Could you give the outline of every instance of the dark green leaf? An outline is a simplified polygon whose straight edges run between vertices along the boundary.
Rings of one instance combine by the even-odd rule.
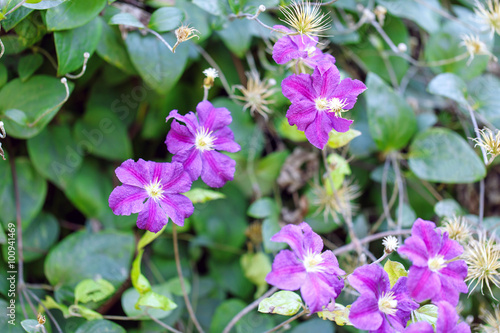
[[[31,54],[33,55],[29,55],[22,57],[19,61],[18,68],[19,78],[24,82],[32,76],[36,71],[43,63],[43,59],[42,55],[38,54]]]
[[[46,22],[48,30],[53,31],[72,29],[82,26],[93,20],[104,8],[106,4],[106,0],[67,0],[55,7],[48,9],[46,15]]]
[[[94,20],[80,27],[71,30],[59,31],[54,32],[54,40],[56,48],[58,63],[58,75],[60,76],[73,71],[81,67],[84,62],[84,53],[87,52],[92,55],[96,48],[101,36],[102,27],[101,20],[96,17]]]
[[[22,6],[32,9],[36,9],[40,10],[47,9],[58,6],[66,0],[42,0],[41,2],[35,3],[26,3]]]
[[[368,120],[370,128],[370,132],[378,148],[383,151],[398,150],[406,146],[408,142],[416,131],[416,118],[412,109],[401,96],[397,94],[379,77],[373,73],[369,73],[367,79],[367,90],[366,94],[367,104]]]
[[[75,125],[74,132],[74,136],[79,145],[86,146],[86,150],[91,154],[97,156],[110,160],[126,160],[132,156],[132,148],[130,139],[128,136],[126,125],[119,119],[117,115],[108,109],[98,108],[90,108],[85,114],[82,120],[78,121]]]
[[[209,13],[218,16],[225,15],[226,13],[225,1],[221,0],[193,0],[194,5],[195,4]]]
[[[466,99],[467,93],[467,87],[464,81],[458,76],[454,74],[450,73],[445,73],[438,75],[432,79],[428,86],[428,91],[433,94],[438,95],[449,98],[460,104],[464,106],[468,104]]]
[[[42,329],[38,323],[38,321],[33,319],[29,319],[21,321],[21,325],[26,332],[31,333],[38,333],[42,332]]]
[[[8,77],[8,73],[7,69],[4,64],[1,64],[0,62],[0,88],[1,88],[7,83]]]
[[[330,321],[317,318],[315,318],[302,323],[301,323],[292,329],[289,333],[307,333],[314,332],[331,333],[335,333],[335,328],[334,324]]]
[[[32,11],[33,10],[28,8],[22,7],[21,7],[16,10],[10,14],[8,16],[6,19],[1,21],[3,27],[6,32],[7,30],[7,32],[13,28],[21,21],[27,17]]]
[[[149,28],[158,32],[164,32],[172,30],[180,26],[181,22],[185,19],[184,14],[180,9],[173,7],[165,7],[157,10],[152,14],[148,25]]]
[[[464,139],[454,132],[448,129],[442,128],[433,128],[417,135],[410,147],[410,155],[409,164],[410,168],[419,178],[433,182],[452,183],[469,183],[477,181],[485,177],[486,171],[483,163],[472,148],[466,143]]]
[[[242,58],[248,50],[250,46],[252,36],[248,32],[252,23],[254,23],[250,21],[245,19],[243,20],[235,20],[229,23],[225,29],[218,31],[218,32],[227,48],[237,55],[238,57]]]
[[[99,320],[95,320],[87,322],[82,325],[77,329],[75,333],[95,333],[99,332],[106,333],[126,333],[125,329],[119,325],[113,322],[106,320],[103,319]]]
[[[30,262],[45,256],[51,247],[55,244],[59,237],[60,227],[56,218],[51,214],[41,212],[32,222],[29,227],[24,230],[23,240],[25,245],[26,245],[23,251],[24,262]],[[8,251],[4,251],[5,254]]]
[[[468,88],[471,99],[474,101],[473,107],[476,111],[478,113],[483,116],[496,127],[500,129],[500,96],[499,92],[500,86],[500,80],[495,76],[488,74],[476,78],[469,82],[468,83]]]
[[[426,2],[429,6],[413,1],[385,0],[378,0],[378,4],[385,7],[392,15],[402,18],[406,18],[414,21],[422,28],[430,33],[438,32],[437,31],[440,27],[440,15],[428,7],[440,9],[440,4],[438,0],[421,0]]]
[[[99,56],[109,63],[115,66],[125,72],[133,75],[136,71],[130,59],[127,51],[119,33],[114,28],[103,22],[102,18],[97,18],[101,20],[102,32],[101,38],[97,47],[97,52]]]
[[[50,252],[46,259],[44,268],[46,277],[51,284],[60,288],[67,286],[72,288],[85,279],[92,279],[98,276],[112,283],[116,289],[128,278],[129,269],[135,246],[134,236],[130,233],[125,233],[114,231],[104,231],[96,233],[89,233],[81,231],[69,235],[65,238],[55,247]]]
[[[5,114],[8,110],[13,109],[22,111],[26,116],[26,122],[21,125],[10,119],[8,117],[3,120],[10,136],[17,138],[29,138],[34,136],[42,130],[57,113],[66,97],[65,87],[60,80],[54,77],[40,75],[36,75],[24,82],[19,79],[12,80],[0,90],[0,116]],[[70,82],[68,84],[71,92],[74,85]]]
[[[21,212],[21,217],[23,228],[27,228],[31,222],[40,211],[45,201],[47,190],[47,184],[45,180],[37,174],[30,162],[25,158],[17,158],[15,162],[19,191]],[[5,228],[9,222],[15,223],[16,217],[16,208],[14,190],[11,171],[10,167],[8,163],[0,163],[0,219],[4,224]]]
[[[41,175],[54,183],[62,189],[65,189],[76,173],[81,166],[84,146],[81,141],[79,146],[77,145],[71,134],[70,130],[68,126],[48,126],[34,138],[28,139],[27,144],[28,151],[35,168]]]
[[[221,305],[217,307],[215,314],[211,323],[209,333],[218,333],[222,332],[231,319],[248,305],[242,301],[238,299],[229,299],[224,301]],[[236,331],[235,329],[231,332]]]
[[[121,13],[114,15],[109,21],[110,26],[111,25],[122,25],[135,27],[140,28],[145,28],[144,24],[141,23],[136,17],[129,13]]]
[[[251,204],[247,212],[248,215],[255,218],[265,218],[274,215],[279,214],[279,210],[277,204],[273,199],[269,198],[262,198],[258,200]]]
[[[98,302],[103,300],[107,298],[113,294],[116,288],[109,282],[100,278],[96,280],[92,279],[86,279],[79,282],[75,289],[75,302],[78,303]]]
[[[131,59],[144,81],[160,94],[166,94],[177,82],[184,71],[188,57],[188,47],[177,47],[175,55],[157,38],[152,33],[142,37],[138,32],[132,32],[127,35],[126,43]],[[175,38],[170,34],[163,34],[162,37],[172,46],[175,42]]]
[[[445,199],[436,203],[434,207],[434,211],[440,218],[446,217],[461,216],[465,214],[465,212],[461,207],[455,200],[451,199]]]

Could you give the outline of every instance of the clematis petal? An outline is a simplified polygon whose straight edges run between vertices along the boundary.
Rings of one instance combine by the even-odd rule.
[[[293,74],[294,75],[289,76],[282,81],[282,91],[283,95],[287,98],[293,103],[300,100],[305,99],[312,101],[317,97],[312,87],[310,75],[306,74],[301,74],[297,75]]]
[[[323,269],[323,271],[327,272],[330,274],[334,274],[338,276],[344,275],[347,273],[346,272],[339,268],[339,264],[337,259],[333,252],[329,250],[327,250],[321,254],[323,261],[317,266]]]
[[[426,322],[416,322],[407,327],[404,331],[406,333],[434,333],[434,330],[431,324]]]
[[[320,64],[315,68],[311,78],[312,85],[315,92],[315,96],[326,98],[331,98],[340,82],[340,74],[338,68],[332,63],[325,63]]]
[[[439,276],[441,283],[441,288],[440,293],[436,294],[432,300],[435,301],[445,300],[453,305],[457,305],[459,300],[459,293],[467,293],[468,289],[466,284],[464,280],[467,275],[467,266],[463,260],[459,260],[448,263],[447,266],[439,270]]]
[[[179,194],[167,194],[160,199],[161,203],[160,202],[161,207],[165,212],[168,217],[178,226],[183,226],[185,218],[189,217],[193,213],[194,209],[193,203],[190,199],[183,195]]]
[[[140,229],[144,229],[156,233],[162,229],[164,225],[166,225],[168,221],[168,217],[158,203],[154,200],[150,199],[146,203],[143,210],[138,215],[137,225]]]
[[[344,133],[348,131],[350,126],[353,122],[353,120],[346,119],[339,117],[336,116],[334,112],[328,112],[327,114],[331,121],[334,130],[341,133]]]
[[[323,149],[328,141],[329,137],[329,133],[333,127],[331,121],[328,116],[325,115],[324,112],[318,112],[314,121],[309,124],[305,130],[305,134],[310,143],[319,149]]]
[[[297,125],[298,130],[305,131],[308,125],[312,123],[315,119],[318,112],[316,108],[314,103],[310,100],[304,99],[293,103],[288,110],[286,116],[290,125]]]
[[[453,259],[457,257],[463,253],[463,248],[458,242],[454,240],[450,240],[446,231],[443,235],[442,244],[442,246],[438,253],[439,255],[443,256],[445,260],[449,260]]]
[[[195,181],[200,177],[202,169],[203,161],[202,163],[201,153],[194,147],[188,150],[181,151],[174,155],[171,162],[181,163],[183,165],[184,169],[190,177],[191,181]]]
[[[457,325],[454,331],[454,333],[471,333],[471,329],[469,325],[466,324],[468,323],[462,322],[458,325]]]
[[[186,115],[180,115],[177,110],[172,110],[169,114],[166,119],[166,123],[167,122],[172,118],[180,122],[184,123],[192,135],[195,135],[197,127],[199,127],[199,124],[195,114],[192,111],[187,113]]]
[[[435,230],[436,226],[433,222],[429,221],[421,220],[423,219],[418,218],[412,227],[412,236],[409,238],[416,237],[422,239],[428,251],[429,257],[434,257],[439,251],[441,247],[441,236],[438,231]]]
[[[410,292],[410,296],[414,298],[417,302],[421,302],[428,299],[431,299],[440,293],[441,289],[441,282],[437,273],[431,271],[427,268],[424,268],[415,266],[411,266],[408,275],[408,280],[407,285]]]
[[[150,162],[139,159],[137,163],[133,159],[128,159],[121,164],[115,171],[117,178],[124,184],[131,185],[139,187],[143,187],[148,184],[148,179],[144,177],[147,176],[149,172]]]
[[[323,310],[323,307],[327,307],[331,300],[336,298],[338,295],[336,285],[339,281],[337,277],[330,278],[318,273],[308,273],[306,278],[300,289],[302,297],[309,308],[310,312],[313,313]]]
[[[358,268],[347,278],[351,286],[355,289],[362,294],[370,295],[372,297],[378,299],[382,292],[388,292],[390,288],[390,282],[387,273],[383,269],[383,268],[377,265],[365,265]]]
[[[175,120],[171,123],[171,128],[166,138],[165,143],[169,152],[173,154],[176,154],[181,151],[189,149],[194,146],[195,142],[195,133],[191,132],[187,127],[180,124]]]
[[[297,257],[295,253],[289,250],[281,250],[276,256],[272,265],[272,270],[266,277],[266,282],[281,289],[293,291],[299,289],[305,281],[307,273],[303,264]]]
[[[404,255],[408,257],[412,261],[414,265],[421,267],[427,267],[428,265],[429,255],[425,244],[422,239],[415,237],[410,237],[405,240],[404,245],[400,246],[397,251],[400,255]]]
[[[359,329],[366,330],[375,330],[379,328],[383,323],[384,319],[379,309],[378,304],[378,299],[368,294],[362,294],[352,305],[350,309],[349,319],[354,326]]]
[[[147,191],[142,188],[137,187],[128,185],[122,185],[115,188],[110,195],[109,200],[109,206],[112,210],[115,215],[128,215],[142,211],[144,208],[144,202],[148,197]]]
[[[233,153],[240,151],[241,147],[234,140],[234,136],[233,132],[229,127],[225,127],[216,132],[214,135],[216,138],[213,143],[214,145],[214,149],[218,151],[225,151]]]
[[[209,131],[217,131],[227,126],[232,122],[232,118],[230,113],[228,109],[223,107],[219,108],[215,108],[209,101],[202,101],[197,105],[196,110],[200,121],[200,126],[202,126]]]
[[[227,181],[231,181],[234,177],[235,169],[236,162],[229,157],[221,153],[214,151],[206,151],[201,153],[202,165],[201,178],[205,183],[211,187],[220,187],[224,186]]]
[[[341,100],[345,101],[346,105],[343,109],[347,110],[352,109],[357,100],[358,95],[365,91],[366,87],[364,83],[358,80],[353,80],[350,78],[344,78],[340,83],[333,94],[333,97],[337,97]]]
[[[278,39],[278,41],[274,44],[273,49],[272,56],[274,60],[277,64],[285,64],[290,61],[294,59],[303,58],[307,57],[307,51],[303,50],[300,50],[297,46],[293,41],[290,36],[286,35]]]
[[[405,319],[410,316],[411,311],[416,310],[420,305],[409,298],[407,284],[408,277],[400,277],[396,283],[391,290],[394,294],[397,305],[398,311],[397,313],[398,317]]]
[[[289,224],[283,227],[282,227],[280,231],[271,237],[271,241],[276,242],[282,242],[287,243],[296,255],[302,260],[306,254],[303,247],[303,235],[302,228],[296,225]]]
[[[303,233],[303,248],[306,252],[311,253],[319,253],[323,250],[324,244],[322,238],[312,230],[312,229],[307,223],[303,222],[299,224],[299,226]]]
[[[166,193],[183,193],[189,191],[191,187],[192,181],[189,176],[184,169],[183,164],[175,162],[169,163],[157,163],[160,167],[160,177],[162,185],[162,190]]]

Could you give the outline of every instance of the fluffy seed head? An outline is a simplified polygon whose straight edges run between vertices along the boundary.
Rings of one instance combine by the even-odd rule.
[[[295,34],[305,35],[309,37],[316,36],[323,36],[322,33],[330,28],[331,17],[321,12],[320,5],[316,4],[312,5],[309,1],[294,1],[288,6],[282,6],[281,11],[285,18],[281,20],[297,31]]]
[[[173,48],[172,52],[175,52],[176,47],[181,43],[186,41],[192,38],[197,37],[199,40],[199,36],[196,34],[200,32],[197,29],[189,27],[190,26],[181,25],[179,28],[174,31],[177,40]]]
[[[485,127],[480,132],[481,138],[472,139],[476,142],[475,146],[479,146],[485,149],[487,153],[491,156],[488,164],[491,163],[496,156],[500,155],[500,131],[497,129],[495,133],[490,129]]]
[[[387,254],[394,252],[399,247],[398,240],[396,237],[391,235],[392,236],[388,236],[383,239],[382,244],[384,245],[385,251]]]
[[[204,87],[208,89],[209,88],[213,87],[215,78],[219,77],[218,76],[218,73],[216,69],[212,68],[208,68],[203,71],[203,73],[206,77],[204,80]]]
[[[323,213],[325,222],[328,221],[328,216],[333,216],[335,221],[339,222],[338,216],[343,214],[343,212],[349,211],[353,212],[357,210],[357,205],[351,201],[360,196],[359,187],[355,184],[351,184],[344,182],[340,188],[336,192],[336,196],[331,189],[326,188],[329,186],[327,181],[326,184],[322,186],[318,184],[313,184],[312,197],[312,204],[319,206],[315,214],[317,214],[322,211]]]
[[[486,284],[491,295],[495,300],[495,298],[491,289],[491,283],[500,288],[500,246],[495,243],[495,237],[488,238],[485,234],[480,234],[478,240],[471,238],[465,247],[464,253],[462,256],[468,267],[468,274],[465,282],[470,281],[469,286],[470,293],[472,293],[479,284],[481,285],[481,293],[484,294],[483,291],[484,284]],[[474,285],[471,290],[472,283]]]
[[[466,65],[470,65],[475,55],[487,55],[491,57],[497,62],[497,59],[487,48],[484,42],[481,41],[478,36],[472,35],[461,35],[462,41],[459,45],[465,46],[469,55],[469,59]]]
[[[492,36],[496,32],[500,34],[500,5],[499,0],[487,0],[486,5],[477,0],[475,1],[476,7],[474,10],[480,22],[488,26],[488,27]]]
[[[496,333],[500,332],[500,306],[497,304],[493,306],[493,311],[491,312],[481,307],[479,317],[485,323],[478,326],[478,331],[485,333]]]
[[[242,96],[235,95],[233,97],[245,103],[243,107],[245,110],[249,109],[252,116],[257,112],[267,120],[269,115],[273,111],[268,107],[276,101],[269,99],[277,90],[273,87],[277,82],[273,79],[267,79],[261,80],[258,73],[255,71],[246,72],[247,80],[247,86],[246,88],[241,85],[235,85],[232,90],[238,89],[242,94]]]
[[[448,217],[443,220],[444,225],[441,228],[443,231],[448,232],[449,238],[457,241],[463,245],[468,240],[471,235],[470,228],[465,217],[459,216],[454,216],[452,217]]]

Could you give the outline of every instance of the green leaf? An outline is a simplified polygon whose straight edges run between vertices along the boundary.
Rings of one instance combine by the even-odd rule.
[[[258,287],[257,291],[254,297],[257,298],[261,296],[266,290],[268,285],[265,279],[267,275],[271,270],[271,262],[268,255],[267,255],[262,252],[256,253],[248,253],[241,256],[240,261],[245,277]]]
[[[194,188],[187,192],[182,194],[184,195],[190,199],[193,203],[203,203],[214,200],[220,199],[224,199],[225,195],[219,192],[211,190],[199,188]]]
[[[128,135],[127,128],[123,121],[112,111],[104,108],[93,107],[87,110],[83,118],[76,123],[74,129],[74,136],[79,145],[85,146],[89,153],[96,156],[109,160],[125,160],[132,157],[132,146],[131,141]]]
[[[80,315],[82,317],[90,321],[103,319],[103,317],[101,314],[86,307],[81,305],[71,305],[69,308],[70,313],[76,313]]]
[[[70,30],[58,31],[54,32],[54,39],[58,62],[58,75],[60,76],[78,69],[84,64],[84,53],[88,52],[91,56],[96,49],[101,36],[102,27],[101,20],[96,17],[94,20],[80,27]]]
[[[467,105],[466,94],[467,96],[467,87],[464,81],[458,76],[454,74],[450,73],[446,73],[438,75],[432,79],[428,86],[428,91],[433,94],[449,98],[455,101],[463,106]]]
[[[67,0],[55,7],[48,9],[46,13],[46,24],[49,31],[55,31],[73,29],[84,25],[90,22],[103,10],[106,5],[106,0]]]
[[[68,307],[62,304],[58,303],[50,296],[46,296],[46,300],[42,300],[42,304],[48,309],[56,309],[60,310],[63,314],[65,318],[70,317],[69,311]]]
[[[140,296],[135,306],[137,310],[141,308],[141,307],[145,307],[163,310],[164,311],[170,311],[176,308],[177,306],[175,303],[165,296],[154,292],[155,291],[149,291],[144,294]]]
[[[468,88],[469,94],[474,103],[473,107],[476,112],[483,116],[496,127],[500,129],[500,96],[498,92],[500,91],[500,80],[495,76],[487,74],[474,79],[468,83]]]
[[[126,330],[118,324],[107,320],[101,319],[99,320],[95,320],[87,322],[80,326],[78,328],[74,333],[94,333],[98,332],[109,333],[126,333]]]
[[[33,319],[29,319],[21,321],[21,325],[26,332],[31,333],[38,333],[42,332],[42,329],[38,323],[38,321]]]
[[[149,28],[158,32],[164,32],[172,30],[180,26],[185,17],[183,12],[179,9],[174,7],[163,7],[153,12],[150,19],[148,26]]]
[[[225,15],[226,14],[225,1],[221,0],[193,0],[192,2],[199,7],[211,14],[217,16]]]
[[[242,301],[238,299],[228,299],[221,303],[217,308],[211,322],[210,326],[209,333],[218,333],[222,332],[232,318],[242,310],[247,304]]]
[[[36,71],[43,63],[43,59],[42,55],[38,54],[32,54],[22,57],[19,61],[18,68],[19,78],[24,82],[32,76]]]
[[[32,222],[29,227],[22,231],[24,232],[23,239],[26,244],[30,244],[23,251],[24,262],[31,262],[45,256],[51,247],[55,244],[59,237],[60,227],[56,218],[52,215],[47,213],[41,212]],[[4,257],[6,258],[7,251],[4,251]]]
[[[305,142],[308,140],[307,139],[303,131],[298,130],[296,125],[291,126],[288,122],[287,118],[285,117],[280,118],[277,118],[276,123],[276,129],[280,135],[281,137],[297,142]]]
[[[36,9],[40,10],[47,9],[58,6],[59,5],[65,1],[68,1],[66,0],[42,0],[42,1],[35,3],[27,3],[23,4],[24,7],[32,9]]]
[[[409,167],[419,178],[433,182],[452,183],[468,183],[475,182],[485,177],[486,171],[484,165],[473,149],[466,143],[464,139],[454,132],[448,129],[442,128],[433,128],[418,134],[410,147]]]
[[[141,23],[136,17],[129,13],[120,13],[115,15],[109,20],[109,24],[112,25],[122,25],[135,27],[140,28],[145,28],[144,24]]]
[[[15,163],[19,192],[22,224],[24,229],[28,227],[33,219],[38,215],[41,210],[47,194],[47,184],[45,180],[38,175],[29,161],[25,158],[21,157],[16,159]],[[0,163],[0,219],[6,227],[9,222],[15,222],[16,218],[16,208],[14,190],[11,169],[8,163]]]
[[[315,318],[302,323],[301,323],[292,329],[289,333],[308,333],[312,332],[331,333],[335,333],[335,327],[333,323],[329,321],[322,320],[318,318]]]
[[[33,10],[28,8],[22,7],[20,7],[9,15],[6,19],[2,20],[1,23],[5,31],[7,31],[7,32],[13,28],[20,22],[26,18],[32,11]],[[0,13],[0,16],[4,15]]]
[[[251,44],[252,35],[248,33],[251,28],[251,24],[250,20],[236,20],[229,22],[226,28],[217,32],[222,39],[226,47],[240,58],[243,58],[245,54],[249,49]]]
[[[285,243],[271,241],[271,237],[273,236],[281,230],[281,227],[279,223],[279,215],[273,215],[263,220],[262,225],[262,234],[264,249],[267,253],[275,253],[287,247]]]
[[[413,322],[417,322],[422,321],[427,322],[434,326],[434,328],[437,322],[438,311],[438,307],[436,305],[432,304],[427,304],[423,306],[422,306],[418,309],[412,312],[412,318],[416,319],[411,321]]]
[[[433,7],[439,9],[441,8],[440,4],[438,0],[424,0],[429,6],[413,1],[385,0],[378,0],[378,4],[385,7],[392,15],[402,18],[406,18],[412,20],[429,33],[433,33],[438,31],[440,27],[440,15],[428,7]]]
[[[177,82],[184,71],[188,58],[188,47],[178,47],[175,54],[171,52],[158,38],[151,34],[142,37],[138,32],[132,32],[128,34],[126,41],[127,48],[132,61],[143,80],[160,94],[166,94]],[[162,37],[172,46],[175,42],[175,38],[170,34],[163,34]]]
[[[153,309],[148,309],[148,314],[155,318],[160,319],[164,318],[170,315],[172,311],[176,306],[171,300],[172,296],[169,290],[168,283],[163,283],[152,287],[151,294],[141,300],[141,304],[138,303],[141,296],[134,288],[130,288],[123,293],[121,301],[122,307],[127,316],[132,317],[139,317],[139,320],[149,320],[150,318],[146,313],[147,307],[155,306],[158,305],[163,307],[164,309],[153,307]],[[135,308],[137,303],[139,308]],[[168,309],[170,310],[163,310]]]
[[[183,296],[183,293],[179,277],[175,277],[167,281],[168,290],[173,294],[177,296]],[[188,280],[187,281],[184,277],[184,286],[187,294],[189,295],[191,292],[191,285]]]
[[[48,126],[35,137],[27,140],[27,146],[29,155],[36,170],[45,178],[50,180],[62,189],[66,189],[67,185],[71,182],[79,169],[81,165],[84,152],[82,146],[78,146],[72,136],[68,126],[65,125],[61,126]]]
[[[109,63],[129,74],[134,74],[136,71],[129,57],[128,53],[121,37],[117,30],[105,23],[101,17],[97,18],[101,21],[102,31],[101,38],[97,46],[97,52],[99,56]]]
[[[393,287],[400,277],[409,275],[408,274],[404,267],[401,263],[394,261],[392,261],[388,259],[384,265],[384,269],[387,273],[389,277],[391,288]]]
[[[72,288],[84,279],[92,279],[98,276],[108,281],[116,288],[120,286],[127,278],[135,245],[134,236],[130,233],[125,233],[114,231],[103,231],[96,233],[81,232],[72,233],[61,241],[58,245],[51,250],[46,258],[44,268],[45,274],[50,284],[59,288],[66,286]]]
[[[85,215],[88,217],[99,217],[105,209],[109,209],[108,204],[108,197],[112,190],[111,179],[99,169],[98,165],[91,160],[87,159],[74,176],[72,181],[68,185],[65,192],[66,196],[73,204],[77,208]]]
[[[270,313],[283,315],[287,316],[291,316],[297,313],[304,306],[301,298],[297,293],[290,291],[278,291],[270,297],[266,298],[259,303],[258,311],[264,313]]]
[[[416,118],[412,109],[401,96],[397,94],[379,77],[373,73],[369,73],[367,79],[367,90],[366,94],[368,119],[370,132],[378,148],[383,151],[399,150],[405,147],[415,132],[416,130]]]
[[[19,79],[12,80],[3,87],[0,91],[0,116],[5,115],[8,110],[12,109],[19,110],[25,114],[24,124],[20,124],[7,117],[2,119],[10,137],[26,139],[37,135],[50,121],[57,113],[66,97],[66,92],[64,86],[58,78],[42,75],[36,75],[24,82]],[[73,83],[68,82],[70,93],[73,88]]]
[[[327,143],[329,147],[334,149],[339,148],[340,148],[346,145],[355,138],[363,134],[359,131],[354,129],[349,129],[348,131],[343,133],[332,130],[329,134],[329,139]]]
[[[465,215],[465,211],[462,208],[459,203],[452,199],[443,199],[435,204],[434,208],[434,212],[441,218],[445,217],[449,217]]]
[[[103,279],[99,279],[95,280],[91,279],[85,279],[78,283],[78,284],[75,288],[75,302],[87,303],[92,301],[93,302],[98,302],[104,300],[113,294],[116,288],[109,282]]]
[[[8,73],[7,69],[4,64],[0,63],[0,88],[1,88],[7,83],[8,79]]]
[[[333,179],[333,185],[336,190],[340,189],[343,183],[346,176],[351,174],[351,170],[347,161],[341,156],[337,154],[333,153],[328,156],[327,160],[329,165],[332,169],[328,176],[325,176],[325,186],[329,195],[334,194],[331,190],[331,183]]]
[[[159,232],[155,233],[151,232],[147,230],[145,232],[139,241],[137,245],[137,249],[140,250],[144,249],[144,247],[151,243],[151,242],[157,238],[162,234],[165,229],[166,228],[162,228]]]
[[[279,215],[279,211],[278,207],[276,203],[273,199],[269,198],[261,198],[250,205],[250,206],[247,212],[248,215],[254,218],[265,218],[274,215]]]

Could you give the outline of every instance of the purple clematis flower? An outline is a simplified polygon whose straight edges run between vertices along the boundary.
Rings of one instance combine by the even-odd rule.
[[[339,72],[336,66],[332,64],[322,63],[314,69],[313,75],[304,74],[292,75],[282,81],[282,92],[292,103],[286,115],[290,125],[297,125],[298,130],[305,131],[306,136],[310,143],[322,150],[329,139],[329,132],[333,129],[338,132],[344,132],[348,131],[352,120],[342,119],[341,114],[342,112],[353,108],[359,94],[367,88],[361,81],[348,78],[341,81]]]
[[[331,64],[335,64],[335,59],[332,55],[324,53],[317,47],[318,41],[318,37],[311,37],[300,35],[284,35],[274,44],[272,56],[276,63],[281,64],[285,64],[292,60],[299,60],[309,67],[313,69],[321,62],[328,62]],[[277,25],[272,28],[283,31],[285,33],[291,33],[293,31],[282,25]]]
[[[387,272],[383,268],[376,264],[362,266],[356,269],[348,278],[349,283],[361,294],[357,300],[353,303],[350,310],[349,319],[354,326],[359,329],[382,333],[397,332],[402,332],[404,329],[412,311],[418,308],[418,304],[411,300],[408,295],[406,284],[407,277],[400,277],[391,289],[389,278]]]
[[[209,101],[202,101],[196,107],[197,114],[190,112],[184,116],[178,114],[177,110],[172,110],[166,120],[174,118],[172,125],[165,142],[170,153],[175,154],[172,161],[182,163],[193,181],[201,177],[206,184],[212,187],[223,187],[228,180],[233,180],[235,171],[235,161],[218,151],[236,152],[240,150],[240,146],[234,141],[234,134],[228,126],[232,121],[231,113],[225,108],[215,108]],[[183,122],[185,126],[181,125],[177,121]]]
[[[320,236],[312,231],[311,227],[305,221],[299,225],[287,225],[271,238],[271,241],[288,243],[292,250],[282,250],[276,256],[272,266],[272,270],[266,277],[266,281],[270,284],[282,289],[291,291],[300,289],[302,297],[308,306],[311,313],[320,311],[339,295],[344,286],[344,280],[338,277],[346,273],[339,266],[337,259],[333,253],[328,250],[322,253],[323,246],[323,242]]]
[[[155,233],[161,230],[170,217],[176,225],[183,226],[185,218],[189,217],[194,210],[191,200],[180,194],[190,190],[192,182],[180,163],[158,163],[139,159],[137,163],[130,159],[123,162],[115,171],[116,175],[123,185],[116,187],[109,196],[109,205],[115,215],[128,215],[139,212],[137,226],[141,229],[145,229]]]
[[[412,228],[412,235],[404,241],[404,245],[398,249],[398,253],[407,256],[413,263],[408,274],[408,287],[410,291],[410,295],[418,302],[430,299],[434,302],[445,300],[454,305],[458,305],[459,293],[467,293],[468,289],[464,280],[467,275],[467,266],[464,260],[452,260],[463,253],[463,248],[457,241],[449,239],[447,231],[442,235],[433,222],[423,220],[418,218]]]
[[[463,322],[457,325],[459,317],[456,311],[456,308],[446,301],[442,301],[437,303],[438,309],[438,314],[436,326],[436,333],[470,333],[471,329],[467,323]],[[434,333],[434,330],[431,324],[426,322],[417,322],[412,324],[406,328],[405,333]]]

